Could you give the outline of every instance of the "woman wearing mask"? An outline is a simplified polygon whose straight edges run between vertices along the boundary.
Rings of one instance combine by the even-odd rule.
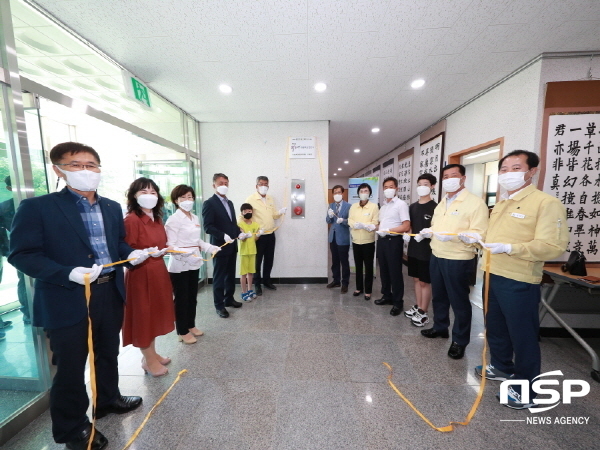
[[[127,214],[125,218],[126,241],[133,249],[149,249],[151,257],[144,262],[128,270],[125,277],[126,289],[126,303],[123,330],[123,346],[131,344],[141,349],[143,355],[142,364],[144,371],[155,377],[166,375],[169,370],[164,366],[172,360],[159,355],[155,348],[155,337],[169,333],[174,329],[174,311],[171,281],[162,257],[167,249],[167,236],[161,220],[164,201],[160,194],[158,186],[149,178],[138,178],[131,185],[127,193]]]
[[[358,296],[364,292],[364,299],[368,301],[371,299],[373,281],[373,274],[375,250],[375,230],[379,222],[379,210],[376,204],[368,201],[372,194],[372,189],[370,185],[366,183],[362,183],[357,190],[360,199],[360,203],[354,203],[350,209],[348,221],[351,230],[352,246],[356,270],[356,289],[353,293],[354,296]],[[363,279],[363,264],[365,271],[364,282]]]
[[[200,251],[213,254],[221,250],[220,247],[207,243],[200,239],[201,227],[198,217],[191,212],[195,202],[195,192],[191,186],[183,185],[178,185],[171,191],[171,199],[177,210],[167,221],[165,225],[168,246],[185,253],[174,253],[170,255],[168,266],[174,294],[176,330],[180,341],[186,344],[192,344],[197,342],[196,337],[205,334],[197,328],[195,324],[197,301],[199,270],[203,263],[203,259]]]

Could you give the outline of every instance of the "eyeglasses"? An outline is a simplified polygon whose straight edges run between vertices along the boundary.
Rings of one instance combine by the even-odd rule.
[[[100,170],[101,166],[100,164],[91,163],[87,164],[84,164],[76,162],[70,162],[72,163],[64,164],[54,164],[57,166],[65,166],[70,167],[73,171],[86,170]]]

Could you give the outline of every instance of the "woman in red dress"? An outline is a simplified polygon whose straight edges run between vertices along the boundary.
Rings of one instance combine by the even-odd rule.
[[[126,303],[123,330],[123,346],[131,344],[141,349],[143,355],[142,368],[155,377],[168,374],[168,369],[164,366],[172,360],[159,355],[155,348],[155,337],[174,331],[174,308],[172,288],[170,277],[162,257],[167,249],[167,237],[161,218],[164,201],[160,194],[158,186],[149,178],[138,178],[131,185],[127,193],[127,205],[128,213],[124,220],[126,232],[126,241],[133,249],[143,249],[154,248],[155,252],[144,262],[127,270],[125,277],[126,291]]]

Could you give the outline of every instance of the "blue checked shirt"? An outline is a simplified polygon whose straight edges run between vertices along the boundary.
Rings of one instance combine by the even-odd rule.
[[[69,189],[69,191],[76,199],[76,204],[79,211],[88,235],[94,254],[95,260],[95,264],[100,265],[108,264],[112,262],[108,249],[102,213],[99,203],[101,197],[96,194],[96,201],[92,206],[86,198]],[[105,274],[114,271],[114,267],[103,268],[101,274]]]

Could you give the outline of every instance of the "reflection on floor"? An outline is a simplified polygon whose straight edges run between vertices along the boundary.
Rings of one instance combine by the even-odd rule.
[[[571,339],[544,339],[541,343],[543,355],[543,371],[562,370],[565,379],[582,379],[591,383],[591,394],[541,414],[546,417],[590,417],[587,425],[538,425],[500,420],[524,420],[535,415],[527,411],[515,411],[499,405],[495,397],[499,387],[498,382],[489,381],[480,407],[469,427],[459,427],[452,433],[440,433],[429,428],[386,384],[387,370],[381,363],[388,362],[394,369],[394,383],[437,427],[464,419],[475,399],[480,380],[472,371],[481,359],[483,322],[481,309],[474,307],[472,338],[464,359],[456,361],[446,355],[450,342],[446,339],[427,339],[403,316],[389,316],[389,306],[377,306],[349,293],[342,295],[338,289],[330,290],[321,285],[280,285],[276,292],[265,290],[265,295],[239,309],[230,309],[231,318],[221,320],[214,312],[210,288],[199,294],[198,325],[206,334],[194,345],[179,344],[174,333],[157,339],[158,351],[173,359],[168,377],[156,379],[145,376],[141,368],[139,351],[128,346],[120,356],[121,389],[124,394],[144,396],[143,408],[125,416],[112,415],[98,421],[98,428],[109,438],[109,449],[121,449],[148,412],[182,368],[189,371],[155,412],[132,448],[181,450],[198,449],[417,449],[543,448],[547,450],[570,448],[597,448],[600,437],[600,386],[590,379],[590,358]],[[64,448],[52,442],[49,415],[47,411],[7,444],[6,450]],[[414,299],[411,280],[406,289],[406,307],[410,306]]]

